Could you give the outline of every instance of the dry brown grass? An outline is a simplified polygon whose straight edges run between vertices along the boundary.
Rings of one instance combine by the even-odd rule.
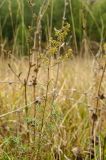
[[[93,111],[88,109],[91,104],[90,96],[92,96],[94,83],[94,75],[93,70],[94,64],[94,60],[90,59],[75,58],[62,62],[60,65],[59,74],[57,83],[56,87],[55,85],[57,66],[53,66],[55,60],[52,60],[51,62],[49,74],[49,82],[48,79],[48,65],[43,62],[38,73],[37,82],[35,97],[35,104],[34,106],[32,78],[34,74],[33,67],[30,74],[27,89],[27,101],[29,109],[28,110],[28,117],[25,116],[24,91],[24,87],[8,66],[8,62],[10,63],[16,74],[22,73],[20,77],[23,82],[27,74],[28,68],[28,61],[23,59],[17,59],[11,62],[7,60],[1,61],[0,70],[0,104],[1,108],[0,113],[1,128],[0,133],[0,140],[1,144],[0,148],[1,152],[1,159],[7,156],[8,157],[16,159],[19,157],[19,159],[29,159],[30,155],[32,160],[36,158],[42,159],[56,159],[56,156],[64,159],[74,159],[77,153],[73,152],[81,152],[80,155],[82,157],[86,157],[84,159],[89,159],[89,154],[90,150],[89,146],[91,142],[91,136],[90,132],[92,127],[92,117],[90,118],[89,110],[91,112]],[[101,144],[103,144],[105,137],[105,122],[102,126],[102,133],[97,133],[97,137],[101,137]],[[34,113],[34,107],[36,107],[36,112],[35,119],[33,119]],[[105,82],[104,80],[102,86],[104,89],[104,95],[105,93]],[[102,146],[99,145],[97,148],[103,150]],[[28,138],[27,132],[29,132],[30,138]],[[26,126],[26,120],[28,124],[28,129]],[[24,150],[21,154],[20,148]],[[17,147],[17,153],[14,147]],[[33,134],[33,133],[35,133],[35,139]],[[103,154],[103,151],[99,152]],[[35,126],[35,132],[34,129],[34,124]],[[95,155],[98,157],[100,155]]]

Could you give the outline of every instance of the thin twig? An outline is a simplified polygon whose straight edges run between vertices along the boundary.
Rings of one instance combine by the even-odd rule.
[[[21,81],[20,77],[20,73],[18,76],[16,73],[13,69],[9,63],[8,66],[13,73],[18,79],[23,85],[22,79]]]

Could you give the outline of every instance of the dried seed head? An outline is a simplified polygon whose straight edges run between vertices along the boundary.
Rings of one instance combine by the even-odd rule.
[[[99,98],[102,100],[106,98],[105,97],[103,93],[101,94],[99,94]]]
[[[36,79],[34,79],[32,84],[33,84],[34,87],[35,85],[36,87],[37,83]]]
[[[38,72],[38,68],[35,68],[34,71],[36,74]]]
[[[93,121],[97,121],[97,117],[98,118],[96,113],[93,113],[92,115],[92,119]]]
[[[36,97],[35,104],[36,104],[40,105],[41,103],[41,98],[40,97]]]

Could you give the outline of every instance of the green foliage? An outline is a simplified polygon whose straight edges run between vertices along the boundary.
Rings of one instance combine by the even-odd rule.
[[[89,6],[90,11],[87,12],[91,12],[91,14],[89,13],[88,19],[88,23],[89,31],[88,29],[89,35],[90,37],[96,41],[100,41],[102,32],[102,27],[103,29],[103,33],[104,41],[106,41],[106,24],[105,26],[106,22],[106,10],[105,3],[106,5],[106,0],[102,0],[100,1],[96,1],[98,2],[93,5],[94,6]]]
[[[58,58],[58,55],[61,55],[60,50],[61,46],[64,44],[65,40],[67,37],[70,31],[70,24],[66,23],[60,30],[58,30],[55,28],[54,38],[55,36],[54,40],[52,36],[50,39],[50,46],[51,46],[48,53],[50,54],[48,55],[51,55],[56,56],[56,54]],[[63,58],[67,58],[71,56],[72,56],[72,50],[67,50],[67,51],[66,55],[65,52]],[[59,59],[61,59],[60,56]]]
[[[0,6],[0,22],[1,24],[3,37],[5,37],[9,39],[10,40],[12,39],[15,33],[15,32],[19,26],[19,25],[23,24],[22,23],[26,25],[27,28],[29,24],[30,26],[31,24],[32,18],[31,11],[30,7],[27,1],[26,0],[22,1],[19,1],[15,0],[17,1],[11,0],[5,1],[2,3],[1,3],[2,1],[0,0],[1,5]]]
[[[82,26],[82,19],[83,9],[86,12],[85,17],[87,21],[87,33],[89,37],[91,40],[100,41],[102,36],[103,36],[105,42],[106,40],[106,10],[105,3],[106,5],[106,0],[97,1],[93,4],[85,3],[85,1],[81,0],[70,0],[67,6],[66,13],[66,19],[68,23],[72,26],[73,26],[72,18],[73,16],[74,23],[74,27],[77,40],[77,41],[79,45],[82,39],[82,31],[83,33]],[[35,30],[36,28],[37,23],[36,25],[38,14],[39,16],[40,7],[42,6],[43,0],[34,0],[32,7],[27,0],[20,1],[16,0],[8,0],[4,1],[0,0],[0,21],[1,29],[0,33],[1,33],[0,37],[2,37],[8,39],[8,40],[13,42],[13,39],[17,37],[15,37],[17,32],[22,24],[24,24],[24,34],[25,32],[29,35],[28,26],[33,26]],[[43,19],[41,20],[42,26],[42,32],[43,30],[42,39],[45,41],[47,38],[47,33],[50,27],[51,23],[51,17],[52,19],[52,31],[54,27],[59,28],[61,28],[64,9],[64,0],[51,0],[46,12],[45,13]],[[24,42],[23,41],[23,36],[18,35],[18,43]],[[23,47],[25,45],[26,41],[23,43]],[[52,7],[53,9],[53,14],[52,11]],[[73,28],[72,31],[73,33]],[[102,32],[103,29],[103,34]]]
[[[27,54],[28,50],[28,46],[29,46],[27,42],[28,42],[28,40],[29,34],[27,33],[29,33],[25,25],[24,24],[20,24],[17,29],[16,32],[15,40],[16,46],[17,48],[17,44],[19,46],[21,50],[21,54],[24,55],[26,51]]]

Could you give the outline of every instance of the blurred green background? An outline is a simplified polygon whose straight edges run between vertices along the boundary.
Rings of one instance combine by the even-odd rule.
[[[10,47],[14,44],[14,46],[20,46],[27,50],[29,46],[29,45],[33,45],[33,40],[29,42],[28,43],[29,38],[33,37],[34,30],[36,30],[37,23],[37,19],[39,14],[40,9],[44,0],[33,0],[31,4],[31,6],[28,0],[0,0],[0,41],[2,41],[6,39]],[[77,41],[79,47],[83,37],[83,17],[85,18],[86,22],[86,31],[89,38],[91,40],[99,42],[101,41],[101,36],[103,39],[103,41],[106,41],[106,0],[94,0],[96,1],[90,0],[67,0],[66,17],[66,21],[68,21],[71,25],[71,34],[73,34],[73,29],[75,30],[75,34]],[[47,39],[48,31],[52,21],[52,31],[55,26],[55,28],[59,28],[61,27],[64,9],[64,0],[51,0],[43,17],[41,21],[42,27],[42,40],[44,43]],[[30,33],[29,28],[31,28],[31,32]],[[74,27],[73,25],[74,22]]]

